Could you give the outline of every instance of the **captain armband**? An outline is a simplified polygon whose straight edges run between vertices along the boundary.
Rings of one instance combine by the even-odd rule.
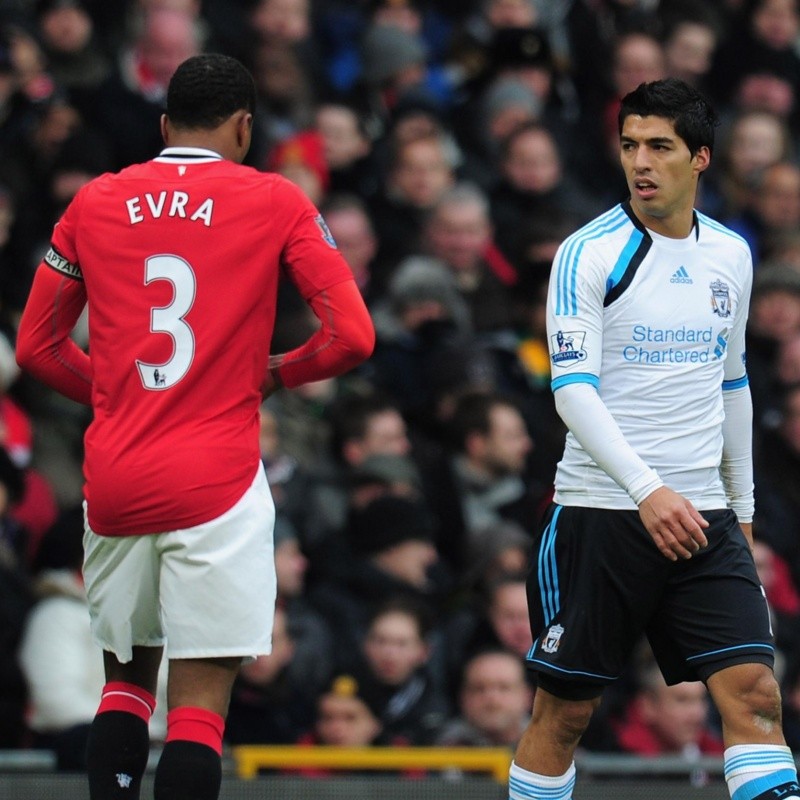
[[[54,270],[70,278],[83,281],[83,276],[80,267],[76,264],[72,263],[62,255],[52,246],[51,246],[45,255],[43,261]]]

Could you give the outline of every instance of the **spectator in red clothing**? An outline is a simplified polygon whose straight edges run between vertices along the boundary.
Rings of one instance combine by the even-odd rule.
[[[670,686],[666,684],[654,660],[646,658],[639,668],[637,678],[639,687],[620,718],[611,722],[620,750],[642,756],[651,757],[666,754],[684,755],[688,758],[695,758],[700,755],[721,755],[724,750],[723,741],[709,725],[708,692],[701,682],[684,682]]]

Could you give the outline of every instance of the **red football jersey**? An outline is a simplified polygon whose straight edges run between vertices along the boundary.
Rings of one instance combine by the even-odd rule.
[[[259,461],[258,412],[275,317],[277,288],[282,267],[306,299],[353,277],[317,210],[299,189],[285,179],[224,160],[207,150],[167,149],[155,160],[95,179],[79,192],[53,231],[52,248],[45,261],[58,272],[84,282],[88,306],[94,418],[85,437],[85,474],[89,524],[95,532],[108,535],[143,534],[189,527],[217,517],[231,507],[251,484]]]

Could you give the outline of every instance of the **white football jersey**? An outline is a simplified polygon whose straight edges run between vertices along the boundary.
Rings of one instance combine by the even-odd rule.
[[[633,450],[657,472],[666,485],[691,501],[699,509],[724,508],[727,504],[720,472],[722,451],[723,391],[747,386],[745,362],[745,332],[752,281],[752,257],[746,241],[719,223],[698,212],[690,236],[682,240],[667,238],[645,228],[626,203],[612,209],[564,240],[556,256],[550,278],[547,320],[553,392],[570,383],[584,382],[594,386]],[[625,510],[637,508],[630,496],[591,459],[570,432],[556,475],[556,503]]]

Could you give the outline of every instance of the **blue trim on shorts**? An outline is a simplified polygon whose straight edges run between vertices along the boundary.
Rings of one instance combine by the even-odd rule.
[[[545,623],[547,627],[560,610],[560,596],[555,551],[555,541],[557,534],[557,521],[563,507],[559,505],[556,508],[543,536],[538,555],[538,578]]]
[[[687,657],[686,660],[690,661],[736,650],[758,648],[765,649],[774,655],[774,647],[764,643],[749,643],[745,644],[723,648]]]
[[[527,662],[540,664],[550,669],[569,675],[578,675],[598,679],[604,681],[613,681],[617,680],[619,676],[610,676],[587,672],[579,670],[571,670],[559,667],[541,659],[531,658],[527,658]]]

